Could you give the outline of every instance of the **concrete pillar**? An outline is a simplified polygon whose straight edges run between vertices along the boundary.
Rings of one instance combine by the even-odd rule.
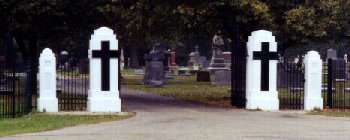
[[[304,106],[304,110],[323,109],[323,100],[321,95],[322,81],[322,61],[318,52],[314,51],[309,51],[306,56],[305,59],[305,77]]]
[[[118,52],[118,41],[115,35],[112,30],[106,27],[102,27],[94,31],[94,32],[91,38],[90,43],[89,53],[90,67],[90,89],[88,92],[88,97],[87,108],[89,112],[121,112],[121,101],[119,97],[119,66],[118,61],[120,52]]]
[[[58,100],[56,94],[56,59],[53,53],[49,48],[45,48],[41,54],[40,53],[39,64],[39,76],[40,88],[38,102],[38,110],[41,112],[58,112]]]
[[[277,48],[277,42],[275,42],[275,38],[270,31],[260,30],[252,32],[252,35],[248,37],[247,50],[248,54],[247,59],[247,64],[246,87],[246,98],[247,100],[246,109],[251,109],[274,110],[279,110],[279,103],[277,87],[277,63],[278,59]]]

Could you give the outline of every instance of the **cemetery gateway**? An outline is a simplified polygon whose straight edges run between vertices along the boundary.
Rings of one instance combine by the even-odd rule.
[[[119,59],[118,42],[115,35],[112,30],[106,27],[102,27],[94,31],[94,32],[91,38],[90,43],[89,55],[90,65],[90,88],[88,92],[87,110],[90,112],[121,112],[121,101],[119,97]],[[40,61],[40,76],[40,82],[40,87],[39,107],[39,111],[58,112],[56,95],[51,93],[56,93],[56,88],[55,78],[56,70],[54,66],[55,59],[50,49],[45,49],[40,59],[50,59],[46,60]],[[52,88],[45,88],[47,87],[54,87]]]
[[[90,61],[90,89],[88,92],[87,110],[91,112],[121,112],[121,105],[119,95],[118,66],[118,62],[119,54],[117,41],[113,31],[105,27],[95,30],[90,41],[89,57]],[[247,100],[246,109],[279,110],[279,103],[277,87],[277,61],[278,57],[277,52],[277,45],[271,32],[260,30],[252,33],[247,44],[248,53],[247,62],[247,75],[246,98]],[[149,83],[153,85],[157,85],[157,81],[164,83],[165,77],[163,69],[163,63],[166,59],[167,52],[161,44],[157,44],[149,55],[145,55],[145,59],[149,57],[150,62],[146,63],[146,70],[144,82]],[[313,103],[305,103],[308,107],[304,108],[310,110],[314,107],[323,108],[320,104],[321,96],[317,93],[307,94],[307,98],[314,102],[317,98],[317,104]],[[57,112],[57,103],[55,98],[52,98],[53,102],[49,102],[44,105],[39,104],[39,111],[45,109],[50,112]],[[49,84],[54,87],[55,82],[44,82],[42,87],[49,87]],[[150,79],[146,77],[154,78],[154,76],[149,76],[151,73],[157,73],[156,75],[162,77],[159,79]],[[319,59],[313,59],[312,56],[307,56],[307,60],[311,61],[314,60],[320,62]],[[42,98],[48,95],[41,95],[38,101],[42,102]],[[47,70],[55,70],[55,68],[40,68]],[[316,52],[312,53],[315,57],[319,57]],[[226,71],[217,71],[218,75]],[[49,49],[45,49],[43,54],[47,53]],[[228,73],[220,77],[224,77],[227,78]],[[160,72],[153,71],[156,67]],[[56,90],[52,87],[52,91],[47,93],[51,93]],[[314,69],[314,74],[317,73],[317,69]],[[47,88],[42,88],[41,90],[47,90]],[[310,79],[318,77],[312,76]],[[306,84],[310,80],[306,79]],[[40,77],[44,79],[49,77]],[[304,88],[310,90],[310,88],[306,87]],[[56,71],[52,71],[53,75]],[[215,81],[215,83],[219,83],[219,81]],[[54,109],[50,109],[53,105]],[[52,54],[50,59],[53,59]],[[51,98],[44,98],[47,100]],[[50,65],[44,65],[47,67]]]
[[[243,102],[246,109],[278,110],[282,108],[282,103],[289,99],[282,98],[278,95],[285,95],[277,88],[282,88],[288,92],[288,96],[292,96],[299,95],[294,98],[297,109],[311,110],[316,109],[322,109],[326,105],[333,108],[342,107],[335,96],[339,94],[344,94],[350,91],[348,87],[344,86],[344,89],[334,85],[345,83],[348,79],[349,69],[345,60],[337,58],[333,50],[328,51],[327,62],[323,62],[317,51],[309,51],[306,55],[301,66],[292,65],[286,68],[281,66],[280,59],[277,52],[277,43],[271,31],[260,30],[254,32],[249,36],[246,48],[247,49],[246,62],[242,61],[246,65],[244,81],[246,83],[243,92],[239,92],[246,98]],[[106,27],[102,27],[94,31],[91,37],[88,53],[89,63],[89,79],[84,79],[80,82],[75,81],[75,86],[81,86],[82,91],[70,95],[76,97],[83,96],[86,87],[87,98],[87,102],[82,104],[86,104],[86,108],[80,109],[92,112],[121,112],[121,108],[119,72],[119,62],[120,54],[117,37],[112,30]],[[66,98],[71,94],[66,94],[71,90],[58,89],[58,84],[64,85],[70,80],[82,79],[77,77],[67,79],[57,78],[60,77],[56,70],[56,58],[51,49],[45,48],[41,54],[39,60],[39,82],[40,80],[39,96],[37,100],[37,109],[42,112],[58,112],[61,105],[60,98],[64,97]],[[145,76],[143,82],[154,87],[161,86],[166,84],[166,72],[177,65],[173,62],[174,56],[160,44],[156,44],[151,52],[144,57],[147,59],[146,65]],[[280,71],[295,72],[301,76],[300,85],[292,87],[288,86],[289,83],[277,84],[279,73],[277,69]],[[216,69],[217,77],[212,83],[219,85],[228,83],[227,77],[237,78],[236,74],[230,73],[224,66]],[[198,81],[210,82],[210,77],[209,72],[200,72],[202,76],[199,76]],[[12,94],[15,90],[1,88],[1,94]],[[6,79],[2,78],[0,87],[4,87]],[[236,62],[232,62],[232,71],[235,71]],[[322,83],[324,75],[328,80]],[[88,81],[89,86],[82,86]],[[327,73],[321,71],[326,67]],[[346,92],[343,93],[337,93],[342,90]],[[323,100],[326,95],[328,100]],[[234,52],[231,57],[235,58]],[[198,58],[194,59],[197,64]],[[12,74],[15,76],[20,74]]]

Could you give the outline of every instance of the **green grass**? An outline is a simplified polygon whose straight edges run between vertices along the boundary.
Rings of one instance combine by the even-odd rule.
[[[336,110],[332,110],[334,111],[316,111],[310,112],[307,114],[312,115],[323,115],[327,116],[340,117],[350,117],[350,112],[348,111],[341,110],[343,111]]]
[[[126,70],[121,70],[121,74],[124,75],[133,75],[134,74],[134,70],[131,70],[127,69],[129,70],[124,69]]]
[[[217,106],[223,106],[230,107],[230,96],[231,96],[229,91],[231,87],[230,85],[220,86],[212,86],[210,82],[196,82],[196,76],[177,76],[173,79],[168,80],[168,84],[163,87],[159,88],[153,88],[149,86],[140,84],[140,82],[143,76],[128,75],[123,75],[124,79],[122,83],[124,87],[135,90],[144,91],[146,92],[164,96],[169,96],[177,98],[182,100],[186,100]],[[214,80],[213,76],[211,79]]]
[[[35,114],[33,115],[29,115],[18,118],[8,119],[0,119],[0,136],[5,136],[18,134],[25,133],[30,133],[44,131],[53,130],[71,126],[74,126],[80,124],[89,124],[103,122],[112,121],[116,121],[132,117],[128,115],[123,116],[113,115],[55,115],[39,114]]]

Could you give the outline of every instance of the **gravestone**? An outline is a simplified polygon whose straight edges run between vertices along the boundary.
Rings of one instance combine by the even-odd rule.
[[[229,70],[222,70],[218,71],[215,71],[215,78],[213,83],[211,84],[214,85],[230,85],[231,83],[231,71]]]
[[[224,62],[225,64],[227,69],[230,69],[231,67],[231,52],[223,52]]]
[[[67,51],[62,51],[60,54],[60,62],[61,64],[59,65],[63,65],[68,62],[68,58],[69,54]]]
[[[330,59],[335,60],[337,59],[337,54],[336,50],[332,49],[328,49],[330,50],[327,50],[327,59],[326,60]]]
[[[166,79],[174,79],[174,73],[171,68],[170,70],[166,71],[165,75]]]
[[[190,76],[190,74],[191,76],[190,71],[188,67],[180,67],[178,72],[180,76]]]
[[[170,55],[166,55],[168,56],[168,70],[165,71],[165,75],[166,79],[173,79],[174,77],[174,72],[172,68],[172,60],[171,56],[172,58],[171,54],[172,54],[170,49],[169,48],[168,53]]]
[[[79,63],[79,74],[89,74],[89,60],[87,59],[81,59]]]
[[[345,60],[341,59],[336,59],[332,60],[332,76],[333,80],[340,81],[345,81],[346,79],[346,65]]]
[[[174,75],[178,75],[178,65],[176,63],[176,55],[175,48],[173,48],[171,52],[171,67],[173,71]]]
[[[347,54],[344,54],[344,57],[345,63],[348,63],[348,58]]]
[[[219,70],[225,70],[227,69],[224,61],[222,49],[224,48],[224,42],[220,31],[213,37],[212,48],[212,56],[211,61],[208,68],[207,69],[212,73]]]
[[[196,51],[195,52],[191,52],[189,55],[190,59],[187,63],[187,67],[191,70],[198,71],[200,67],[199,61],[200,59],[200,55],[198,50],[199,48],[197,44],[195,47]]]
[[[208,67],[210,62],[209,62],[205,56],[200,56],[199,61],[199,66],[203,68],[207,68]]]
[[[145,74],[144,70],[134,70],[134,74],[137,75],[144,75]]]
[[[300,59],[299,55],[296,57],[295,57],[293,62],[296,63],[298,63]]]
[[[210,77],[210,73],[207,71],[200,71],[196,73],[196,81],[199,82],[210,82],[211,81]]]
[[[164,45],[159,43],[154,45],[153,49],[149,54],[145,54],[144,56],[145,64],[145,73],[142,83],[148,85],[155,87],[159,87],[164,85],[167,81],[166,80],[165,73],[168,69],[168,63],[167,65],[169,53],[168,50],[167,52]]]
[[[125,62],[124,55],[124,51],[122,48],[121,50],[120,53],[121,51],[120,58],[120,70],[124,70],[125,68],[125,64],[124,60]]]
[[[251,109],[274,110],[279,110],[279,103],[277,87],[277,63],[278,59],[277,48],[277,42],[275,42],[275,38],[270,31],[260,30],[252,32],[252,35],[248,37],[247,50],[248,54],[247,59],[246,94],[247,103],[246,104],[246,109]]]
[[[174,66],[172,67],[177,66],[176,61],[176,53],[174,47],[171,51],[171,66]]]
[[[53,53],[49,48],[45,48],[41,54],[40,53],[39,64],[39,75],[40,81],[39,86],[40,86],[38,102],[37,101],[38,106],[38,110],[41,112],[58,112],[58,100],[56,94],[56,59]]]
[[[89,112],[121,112],[121,101],[119,97],[119,65],[118,58],[119,60],[118,41],[116,36],[112,30],[106,27],[102,27],[96,30],[95,30],[93,35],[91,36],[89,52],[90,68],[90,88],[88,91],[88,97],[87,108]]]

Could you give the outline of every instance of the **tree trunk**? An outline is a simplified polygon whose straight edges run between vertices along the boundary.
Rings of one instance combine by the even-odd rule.
[[[131,56],[130,54],[130,59],[131,63],[130,61],[131,64],[128,66],[133,67],[138,67],[139,65],[138,49],[138,47],[134,46],[133,46],[130,48],[130,52]]]
[[[37,86],[38,82],[37,78],[38,68],[38,57],[37,53],[38,47],[38,43],[37,34],[35,33],[33,33],[29,38],[28,50],[29,54],[29,63],[30,67],[29,67],[31,72],[30,72],[28,81],[31,88],[29,88],[29,97],[32,97],[32,95],[36,95],[37,93]],[[31,106],[28,111],[31,111],[33,107]],[[32,105],[31,101],[29,104]]]
[[[19,48],[19,50],[21,53],[23,60],[28,60],[28,51],[24,42],[24,38],[20,35],[16,34],[15,35],[14,37],[16,41]]]

